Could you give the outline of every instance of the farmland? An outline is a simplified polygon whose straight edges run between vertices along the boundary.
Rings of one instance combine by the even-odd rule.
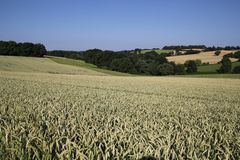
[[[168,57],[166,58],[170,61],[174,61],[174,62],[179,64],[183,64],[188,60],[197,60],[197,59],[202,61],[204,63],[215,64],[222,60],[223,56],[227,54],[231,53],[234,51],[229,51],[223,50],[219,56],[214,55],[215,51],[206,52],[202,52],[198,54],[184,55],[174,56]],[[231,61],[234,62],[238,61],[238,59],[232,58],[231,57]]]
[[[98,72],[93,70],[86,67],[79,67],[68,65],[64,65],[57,63],[53,62],[51,59],[45,58],[24,57],[6,56],[0,56],[0,71],[22,72],[35,73],[42,73],[61,74],[71,74],[73,75],[78,74],[85,75],[83,74],[92,75],[105,75],[104,73]]]
[[[97,66],[89,63],[87,63],[81,60],[77,60],[65,58],[57,57],[48,57],[48,58],[57,63],[62,64],[68,65],[75,66],[79,67],[84,68],[95,71],[108,75],[119,76],[128,76],[131,74],[126,73],[118,72],[105,69],[98,68]]]
[[[198,74],[215,74],[217,73],[217,69],[219,69],[221,65],[222,64],[212,64],[208,65],[202,65],[198,67]],[[240,65],[240,62],[236,62],[232,63],[232,68],[233,68]]]
[[[159,54],[170,53],[170,52],[174,52],[174,50],[170,50],[156,49],[151,49],[153,50],[149,49],[145,49],[147,50],[141,50],[141,54],[143,54],[149,52],[154,51]]]
[[[80,70],[74,70],[74,74],[65,68],[74,66],[57,64],[48,59],[44,59],[43,65],[36,70],[18,67],[8,67],[8,71],[1,60],[0,73],[0,159],[139,159],[145,156],[150,156],[163,159],[240,159],[240,99],[240,79],[210,78],[161,77],[104,76],[100,73],[95,71],[83,72],[86,68],[76,67]],[[58,74],[51,73],[53,63],[59,67]],[[42,59],[33,59],[28,62],[38,64]]]
[[[122,76],[126,76],[130,75],[126,73],[117,72],[109,70],[101,69],[96,66],[92,64],[86,63],[83,61],[64,58],[58,57],[38,58],[30,57],[24,57],[4,56],[0,56],[0,70],[3,71],[23,72],[40,73],[62,74],[79,75],[111,75]]]
[[[140,52],[140,54],[145,54],[145,53],[153,51],[159,54],[170,53],[175,51],[176,50],[171,50],[157,49],[141,49]],[[131,51],[131,53],[134,53],[134,51]]]

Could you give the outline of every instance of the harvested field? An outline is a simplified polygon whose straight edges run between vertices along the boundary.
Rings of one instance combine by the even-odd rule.
[[[200,60],[204,63],[215,64],[219,62],[220,60],[221,62],[222,57],[227,54],[231,53],[234,51],[229,51],[223,50],[219,56],[216,56],[214,51],[208,52],[202,52],[198,54],[184,55],[174,56],[168,57],[166,58],[170,61],[174,61],[175,63],[182,64],[186,62],[188,60],[195,60],[199,59]],[[239,59],[231,58],[232,63],[233,62],[235,62]]]

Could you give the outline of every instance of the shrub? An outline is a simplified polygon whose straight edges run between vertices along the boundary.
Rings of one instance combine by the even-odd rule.
[[[215,55],[218,56],[220,55],[221,51],[217,50],[219,51],[215,51]]]
[[[192,73],[197,72],[197,65],[195,61],[193,60],[188,60],[190,61],[186,61],[185,64],[184,64],[187,69],[186,70],[187,73]]]
[[[234,53],[234,57],[232,58],[236,58],[240,59],[240,51],[238,51]]]
[[[224,55],[224,57],[232,58],[236,58],[240,60],[240,51],[235,51],[237,52],[231,53]]]
[[[202,61],[200,59],[196,59],[198,60],[195,60],[197,66],[201,66],[202,65]]]
[[[233,73],[236,74],[240,74],[240,65],[235,67],[234,66]]]
[[[218,73],[227,73],[231,72],[232,66],[232,64],[229,58],[227,57],[223,57],[223,58],[220,62],[221,66],[220,69],[217,70]]]
[[[202,51],[194,50],[188,50],[184,53],[187,55],[192,54],[197,54],[201,52]]]
[[[202,65],[209,65],[211,63],[207,62],[203,62],[205,63],[202,63]]]
[[[185,74],[185,66],[182,64],[178,64],[174,66],[174,71],[176,75],[181,75]]]
[[[172,65],[168,63],[163,63],[165,64],[160,64],[158,67],[158,71],[159,73],[157,74],[162,75],[173,75],[174,73],[174,69],[173,65]]]

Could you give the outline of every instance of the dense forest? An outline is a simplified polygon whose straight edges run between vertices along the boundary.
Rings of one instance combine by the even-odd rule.
[[[165,54],[159,54],[154,51],[151,51],[144,54],[138,54],[134,52],[128,51],[120,51],[116,52],[107,50],[105,51],[98,49],[91,49],[83,52],[67,51],[51,51],[47,52],[48,57],[49,56],[58,56],[75,59],[80,59],[85,61],[85,62],[93,64],[99,67],[99,68],[103,68],[116,71],[130,73],[134,74],[155,75],[164,75],[183,74],[185,73],[185,69],[184,65],[176,65],[176,64],[172,62],[168,62],[168,61]]]
[[[154,51],[150,51],[143,54],[138,54],[138,52],[126,51],[119,51],[117,52],[105,50],[105,51],[98,49],[91,49],[83,52],[69,51],[64,51],[58,50],[46,52],[48,56],[57,56],[75,59],[80,59],[85,61],[85,62],[93,64],[101,68],[122,72],[134,74],[151,75],[173,75],[177,74],[178,75],[188,73],[193,73],[197,71],[196,67],[197,63],[194,61],[190,61],[189,65],[188,62],[184,65],[180,64],[175,64],[174,62],[170,62],[165,58],[170,54],[159,54]]]
[[[48,52],[43,44],[35,44],[27,42],[23,43],[17,43],[13,41],[0,41],[0,55],[20,56],[25,56],[38,57],[42,57]]]
[[[82,59],[86,62],[94,64],[99,67],[102,68],[110,69],[116,71],[125,72],[135,74],[156,75],[163,75],[184,74],[185,70],[184,65],[176,65],[176,64],[172,62],[168,62],[168,61],[164,55],[160,54],[157,53],[153,51],[145,53],[146,54],[140,54],[132,53],[128,51],[117,52],[109,51],[104,51],[97,49],[92,49],[94,50],[89,50],[85,51],[82,55]]]

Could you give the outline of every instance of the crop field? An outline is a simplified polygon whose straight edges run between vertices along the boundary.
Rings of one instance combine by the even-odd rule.
[[[198,73],[200,74],[196,73],[198,74],[184,75],[175,75],[172,77],[184,77],[199,78],[213,78],[215,79],[218,78],[216,79],[220,78],[235,79],[240,79],[240,74],[216,74],[212,73],[214,74],[210,73]]]
[[[222,64],[211,64],[209,65],[203,65],[198,67],[198,73],[205,74],[203,73],[210,74],[214,74],[215,73],[216,74],[217,73],[217,69],[219,69],[221,65]],[[233,68],[240,65],[240,62],[236,62],[232,63],[232,68]]]
[[[216,56],[214,51],[206,52],[202,52],[198,54],[184,55],[174,56],[168,57],[166,58],[170,61],[174,61],[174,62],[179,64],[183,64],[188,60],[195,60],[199,59],[200,60],[204,63],[215,64],[221,61],[224,55],[234,52],[235,51],[227,51],[223,50],[219,56]],[[237,60],[239,59],[231,58],[229,59],[233,62],[239,61]]]
[[[84,67],[78,67],[69,65],[65,65],[58,63],[55,62],[50,59],[46,58],[23,57],[7,56],[0,56],[0,71],[22,72],[35,73],[42,73],[61,74],[69,74],[74,75],[78,74],[83,75],[106,75],[106,74],[92,70],[88,68]]]
[[[159,159],[240,159],[240,80],[234,79],[187,78],[177,77],[135,77],[84,75],[73,75],[0,71],[0,159],[108,159],[140,159],[147,155]]]
[[[97,66],[89,63],[87,63],[82,60],[77,60],[65,58],[57,57],[48,57],[48,58],[57,63],[66,65],[75,66],[91,70],[96,71],[102,73],[106,75],[123,76],[128,76],[131,74],[126,73],[118,72],[105,69],[98,68]]]

